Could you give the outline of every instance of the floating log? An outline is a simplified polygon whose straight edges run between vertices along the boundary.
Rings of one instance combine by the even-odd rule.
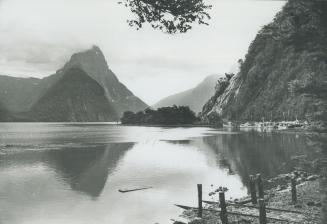
[[[303,212],[296,211],[292,210],[283,209],[268,207],[266,207],[266,210],[269,210],[282,212],[291,213],[302,214]],[[258,206],[248,205],[241,204],[235,203],[228,203],[226,204],[231,206],[238,207],[244,207],[257,209],[259,208]],[[219,202],[216,202],[203,200],[204,203],[209,204],[219,204]]]
[[[236,212],[227,211],[227,214],[233,215],[244,216],[254,218],[259,218],[259,215],[255,215],[242,213]],[[174,205],[185,210],[196,210],[199,208],[193,207],[182,205],[176,204]],[[267,219],[283,222],[287,222],[298,223],[293,221],[282,219],[270,217],[267,217]],[[220,212],[218,213],[222,212],[220,210],[212,209],[203,208],[203,211]]]
[[[126,193],[136,191],[144,190],[149,189],[154,187],[145,187],[143,188],[131,189],[127,190],[123,190],[119,189],[118,191],[121,193]]]

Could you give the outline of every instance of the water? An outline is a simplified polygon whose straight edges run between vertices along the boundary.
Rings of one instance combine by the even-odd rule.
[[[248,175],[260,172],[266,178],[290,171],[295,165],[295,155],[308,155],[308,157],[319,157],[320,149],[313,138],[306,135],[231,131],[206,128],[181,128],[135,127],[122,126],[105,123],[82,123],[71,124],[57,123],[0,123],[0,223],[27,224],[61,223],[78,224],[130,224],[138,224],[171,223],[170,219],[178,217],[181,212],[174,204],[197,205],[196,184],[203,183],[204,199],[213,199],[206,194],[219,186],[228,186],[227,198],[236,198],[247,195]],[[147,190],[121,194],[118,189],[131,189],[141,187],[154,187]]]

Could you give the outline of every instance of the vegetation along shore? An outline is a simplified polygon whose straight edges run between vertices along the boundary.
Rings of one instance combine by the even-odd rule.
[[[253,175],[249,178],[249,195],[243,198],[232,199],[226,200],[226,212],[229,223],[296,223],[314,224],[315,223],[325,223],[324,213],[326,208],[326,201],[327,199],[325,195],[327,187],[327,156],[315,159],[304,156],[294,156],[291,162],[293,165],[293,172],[285,173],[267,179],[261,176]],[[206,201],[201,199],[202,201],[201,205],[203,209],[202,214],[199,215],[199,206],[192,207],[184,206],[178,206],[183,209],[182,215],[183,221],[175,220],[174,224],[180,224],[184,223],[195,224],[208,224],[225,223],[222,217],[222,209],[221,198],[219,196],[220,192],[228,192],[228,186],[218,188],[211,186],[212,191],[209,194],[210,200]],[[261,186],[264,194],[266,222],[260,219],[259,199]],[[322,134],[314,134],[315,136]]]

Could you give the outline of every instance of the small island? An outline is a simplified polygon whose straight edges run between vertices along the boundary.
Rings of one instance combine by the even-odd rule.
[[[148,108],[143,111],[140,111],[136,113],[129,111],[125,111],[121,119],[122,124],[145,125],[190,125],[194,124],[199,120],[193,111],[187,106],[177,106],[175,105],[171,107],[162,107],[155,110]]]

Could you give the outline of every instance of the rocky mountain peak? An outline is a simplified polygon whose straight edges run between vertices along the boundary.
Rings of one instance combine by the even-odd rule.
[[[115,75],[109,68],[107,64],[107,62],[103,53],[99,47],[95,45],[93,47],[84,51],[73,54],[70,59],[65,65],[63,69],[65,71],[69,70],[71,68],[79,68],[83,70],[89,75],[101,84],[102,81],[103,83],[104,76],[108,76],[106,77],[109,78],[113,81],[118,81],[117,77]]]
[[[113,103],[117,110],[117,114],[122,114],[124,111],[129,110],[136,111],[141,110],[147,107],[147,105],[139,99],[121,83],[113,72],[109,68],[105,57],[103,53],[99,47],[94,44],[91,48],[84,51],[73,54],[68,62],[64,66],[62,69],[57,72],[64,74],[64,73],[72,68],[78,68],[82,70],[89,76],[102,86],[105,92],[105,95],[109,102]]]
[[[102,53],[101,49],[96,45],[93,45],[91,50],[95,51],[96,52]]]

